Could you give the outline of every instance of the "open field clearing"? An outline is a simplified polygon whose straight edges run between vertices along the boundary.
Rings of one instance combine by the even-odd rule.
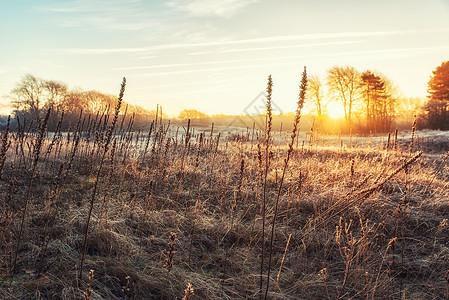
[[[12,133],[4,131],[1,155],[1,179],[0,260],[1,268],[0,299],[172,299],[186,297],[193,299],[234,299],[259,298],[261,277],[265,294],[267,271],[271,269],[268,299],[444,299],[447,295],[449,260],[448,236],[449,192],[448,141],[437,132],[415,132],[413,142],[410,134],[387,137],[313,137],[301,133],[294,147],[281,189],[280,185],[289,136],[283,133],[269,145],[269,166],[266,165],[266,145],[260,132],[227,133],[223,129],[180,127],[170,128],[156,120],[146,132],[134,132],[128,121],[117,123],[113,135],[105,119],[81,119],[71,133],[46,135],[44,128],[34,134],[23,129]],[[276,199],[280,195],[272,245],[270,241]],[[193,288],[194,296],[189,295],[188,284]],[[262,246],[264,262],[261,270]],[[266,205],[263,211],[264,189]]]
[[[0,96],[0,300],[223,300],[246,299],[269,300],[449,300],[449,0],[393,1],[136,0],[1,1]]]

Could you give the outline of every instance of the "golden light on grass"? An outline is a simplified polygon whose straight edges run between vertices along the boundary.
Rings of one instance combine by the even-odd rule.
[[[136,114],[120,114],[124,88],[123,82],[116,109],[73,114],[64,119],[57,113],[47,115],[41,123],[10,123],[1,134],[3,147],[1,153],[3,187],[0,193],[0,299],[72,299],[178,299],[184,292],[184,299],[254,299],[259,294],[266,299],[392,299],[444,299],[448,297],[447,281],[448,259],[443,249],[448,242],[447,210],[448,206],[447,134],[417,130],[399,133],[370,135],[325,135],[318,127],[320,119],[307,133],[296,127],[306,120],[302,114],[306,81],[304,73],[290,136],[278,130],[276,116],[267,117],[266,129],[245,129],[220,125],[198,126],[191,120],[168,120],[155,113],[147,123],[138,122]],[[271,100],[276,101],[269,77],[267,113],[271,112]],[[343,117],[342,107],[327,108],[333,117]],[[21,127],[15,131],[11,130],[13,124]]]
[[[243,0],[88,1],[84,0],[48,1],[0,1],[2,39],[0,73],[0,112],[12,115],[0,115],[0,300],[39,299],[129,300],[152,299],[265,299],[449,299],[449,77],[448,36],[449,4],[446,0],[412,1],[284,1],[283,6],[273,1]],[[117,98],[118,79],[124,75],[131,80],[124,95],[125,78]],[[298,92],[298,78],[305,63],[310,74],[304,71]]]

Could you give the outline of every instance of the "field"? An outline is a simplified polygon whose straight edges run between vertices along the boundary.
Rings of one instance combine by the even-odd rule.
[[[447,299],[449,280],[449,197],[448,136],[440,132],[410,132],[372,137],[342,136],[323,136],[301,132],[295,141],[284,176],[283,172],[290,139],[289,132],[272,132],[272,140],[266,144],[264,131],[247,129],[175,127],[156,119],[145,131],[135,131],[129,118],[117,122],[98,117],[80,119],[69,133],[46,133],[44,119],[39,130],[31,131],[22,128],[15,132],[3,131],[0,155],[1,188],[0,243],[0,299],[182,299],[241,299],[264,298],[269,277],[267,299]]]

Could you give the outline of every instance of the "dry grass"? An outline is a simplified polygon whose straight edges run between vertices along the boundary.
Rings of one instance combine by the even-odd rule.
[[[299,141],[292,151],[283,184],[279,187],[288,145],[273,146],[266,186],[266,211],[262,212],[263,198],[261,171],[265,166],[258,153],[257,141],[248,139],[227,140],[217,127],[213,132],[196,128],[169,128],[168,123],[153,122],[150,133],[137,135],[126,123],[108,140],[108,129],[103,120],[78,126],[71,134],[50,136],[43,140],[38,165],[33,150],[40,136],[27,131],[7,133],[10,144],[6,150],[1,184],[0,247],[0,299],[86,299],[124,299],[246,299],[259,297],[261,250],[263,240],[272,257],[268,299],[443,299],[447,297],[446,273],[449,269],[449,188],[449,169],[443,152],[434,153],[431,137],[426,137],[427,152],[419,143],[419,132],[415,133],[414,151],[410,154],[410,139],[399,139],[398,151],[384,149],[388,141],[371,146],[350,147],[346,144],[326,142],[322,139]],[[82,281],[77,283],[85,237],[87,242]],[[272,248],[269,244],[277,195],[279,200]],[[93,202],[87,237],[86,220]],[[268,268],[269,253],[265,251],[264,270]],[[104,155],[104,142],[113,145]],[[21,227],[24,205],[27,209],[25,221]],[[16,249],[18,235],[22,241]],[[96,196],[91,197],[96,184]],[[417,149],[425,152],[419,157]]]

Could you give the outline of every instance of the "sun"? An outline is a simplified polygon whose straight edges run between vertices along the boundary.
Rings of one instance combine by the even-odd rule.
[[[345,115],[343,105],[339,103],[335,102],[330,102],[327,106],[327,114],[333,119],[337,119],[344,118]]]

